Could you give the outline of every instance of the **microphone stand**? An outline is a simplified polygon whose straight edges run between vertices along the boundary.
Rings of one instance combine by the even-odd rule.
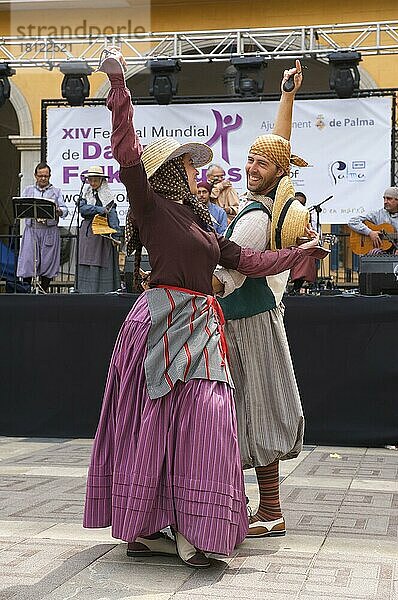
[[[76,249],[75,274],[75,281],[74,292],[78,293],[79,266],[79,242],[80,210],[80,204],[82,197],[82,193],[84,186],[86,183],[86,177],[84,177],[81,186],[77,200],[75,203],[75,207],[69,227],[69,233],[70,235],[71,227],[77,210],[77,220]]]
[[[333,198],[333,194],[321,202],[309,208],[309,212],[314,211],[316,212],[316,230],[319,234],[320,232],[320,214],[322,210],[321,206],[328,201]]]
[[[309,212],[315,211],[316,213],[316,230],[317,232],[320,236],[320,240],[322,240],[322,235],[320,221],[320,214],[322,210],[321,206],[332,198],[333,198],[333,194],[321,202],[309,208]],[[323,277],[323,261],[319,261],[318,260],[317,268],[317,272],[319,267],[319,262],[320,262],[321,270],[321,277]],[[318,285],[318,272],[317,274],[317,287]]]

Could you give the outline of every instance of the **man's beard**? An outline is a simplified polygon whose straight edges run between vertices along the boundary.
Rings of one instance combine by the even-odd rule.
[[[252,188],[255,187],[256,189],[250,189],[249,185],[248,176],[247,178],[247,188],[250,192],[252,194],[265,195],[270,191],[276,186],[278,182],[278,177],[274,180],[268,181],[266,182],[262,181],[260,186],[259,187],[251,185]]]

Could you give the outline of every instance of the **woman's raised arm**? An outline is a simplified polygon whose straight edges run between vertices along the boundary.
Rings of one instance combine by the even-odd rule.
[[[129,90],[126,85],[123,69],[125,64],[122,56],[116,52],[111,52],[98,69],[108,75],[111,86],[106,105],[112,114],[112,123],[111,146],[113,155],[120,166],[120,180],[125,185],[129,201],[132,206],[134,217],[139,219],[152,210],[154,204],[152,191],[148,182],[144,168],[140,159],[142,152],[142,147],[134,126],[133,119],[134,111]]]

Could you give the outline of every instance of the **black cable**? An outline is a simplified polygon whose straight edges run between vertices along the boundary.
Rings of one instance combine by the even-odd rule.
[[[79,193],[77,200],[74,200],[75,204],[74,210],[72,215],[68,229],[68,236],[71,236],[71,229],[76,212],[77,210],[77,227],[76,225],[77,232],[75,237],[76,239],[76,254],[75,277],[75,292],[77,288],[76,282],[78,281],[78,271],[79,249],[79,245],[78,241],[79,233],[79,218],[80,202],[83,197],[82,194],[84,186],[85,186],[88,178],[84,177],[80,188]],[[71,260],[69,259],[68,279],[70,279]]]

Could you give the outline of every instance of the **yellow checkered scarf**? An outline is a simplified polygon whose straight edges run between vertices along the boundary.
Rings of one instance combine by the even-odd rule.
[[[308,163],[303,159],[295,155],[291,155],[291,146],[289,141],[279,135],[269,134],[257,137],[250,148],[249,153],[260,155],[266,157],[283,170],[284,174],[289,175],[290,167],[290,163],[302,167],[308,166]]]

